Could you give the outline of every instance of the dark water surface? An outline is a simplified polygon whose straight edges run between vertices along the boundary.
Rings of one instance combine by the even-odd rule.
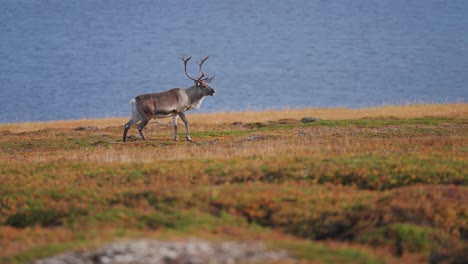
[[[380,1],[363,0],[349,1],[342,0],[332,1],[307,0],[287,1],[224,1],[206,0],[202,1],[98,0],[0,0],[0,123],[11,122],[125,116],[131,111],[127,102],[137,94],[162,91],[174,87],[189,87],[192,83],[185,76],[179,56],[193,54],[198,60],[201,55],[211,55],[204,68],[207,73],[217,73],[212,85],[217,91],[216,96],[205,100],[200,110],[206,112],[316,107],[348,107],[355,108],[393,104],[424,102],[432,103],[465,102],[468,95],[468,1],[402,0]],[[190,71],[195,74],[196,68],[193,64]]]

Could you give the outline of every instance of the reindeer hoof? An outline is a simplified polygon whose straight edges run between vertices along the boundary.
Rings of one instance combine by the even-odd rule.
[[[191,137],[189,136],[186,137],[188,141],[192,141]]]

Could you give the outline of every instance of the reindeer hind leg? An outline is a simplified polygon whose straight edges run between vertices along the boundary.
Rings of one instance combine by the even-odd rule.
[[[123,138],[123,142],[126,142],[126,139],[127,133],[131,126],[138,122],[139,120],[139,118],[137,118],[133,116],[132,116],[130,120],[126,123],[124,127]]]

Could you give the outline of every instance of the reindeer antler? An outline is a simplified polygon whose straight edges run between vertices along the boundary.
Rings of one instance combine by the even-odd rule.
[[[184,64],[184,70],[187,77],[194,81],[199,81],[204,80],[204,81],[209,83],[214,77],[215,76],[210,77],[206,77],[205,79],[202,78],[206,76],[206,75],[204,71],[202,70],[202,66],[204,63],[209,57],[209,56],[204,57],[200,62],[197,62],[198,66],[199,64],[199,69],[198,78],[196,79],[188,75],[187,69],[187,65],[188,61],[193,57],[191,56],[187,57],[189,58],[182,57],[179,59],[183,60]]]
[[[204,79],[205,82],[210,83],[215,76],[215,72],[212,77],[208,77]]]
[[[186,76],[190,79],[194,81],[198,81],[200,79],[196,79],[188,75],[187,70],[187,65],[188,61],[193,57],[191,56],[187,57],[189,58],[181,57],[180,56],[181,61],[182,59],[184,63],[184,69]]]
[[[199,76],[201,72],[201,77],[200,75],[199,80],[204,80],[204,81],[209,83],[215,76],[214,74],[212,77],[207,77],[204,79],[202,78],[206,76],[206,73],[202,70],[202,66],[205,61],[210,57],[208,56],[207,56],[201,60],[198,64],[199,64]]]

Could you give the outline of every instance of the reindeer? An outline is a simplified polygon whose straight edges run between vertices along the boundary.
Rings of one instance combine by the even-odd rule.
[[[188,88],[183,89],[179,88],[174,88],[164,92],[140,95],[130,100],[132,115],[130,119],[125,125],[123,135],[123,142],[125,142],[127,133],[130,127],[139,121],[138,130],[143,140],[145,140],[143,130],[148,123],[153,118],[166,118],[172,116],[174,128],[174,140],[178,141],[177,130],[177,123],[179,115],[185,125],[186,133],[186,138],[189,142],[192,140],[189,134],[189,128],[188,121],[184,112],[193,109],[199,108],[205,96],[213,96],[216,91],[208,85],[214,77],[206,77],[202,69],[202,65],[208,58],[208,56],[204,58],[198,63],[199,67],[198,78],[190,77],[187,71],[187,64],[191,57],[186,58],[184,57],[180,58],[184,63],[184,70],[187,77],[194,81],[194,85]]]

